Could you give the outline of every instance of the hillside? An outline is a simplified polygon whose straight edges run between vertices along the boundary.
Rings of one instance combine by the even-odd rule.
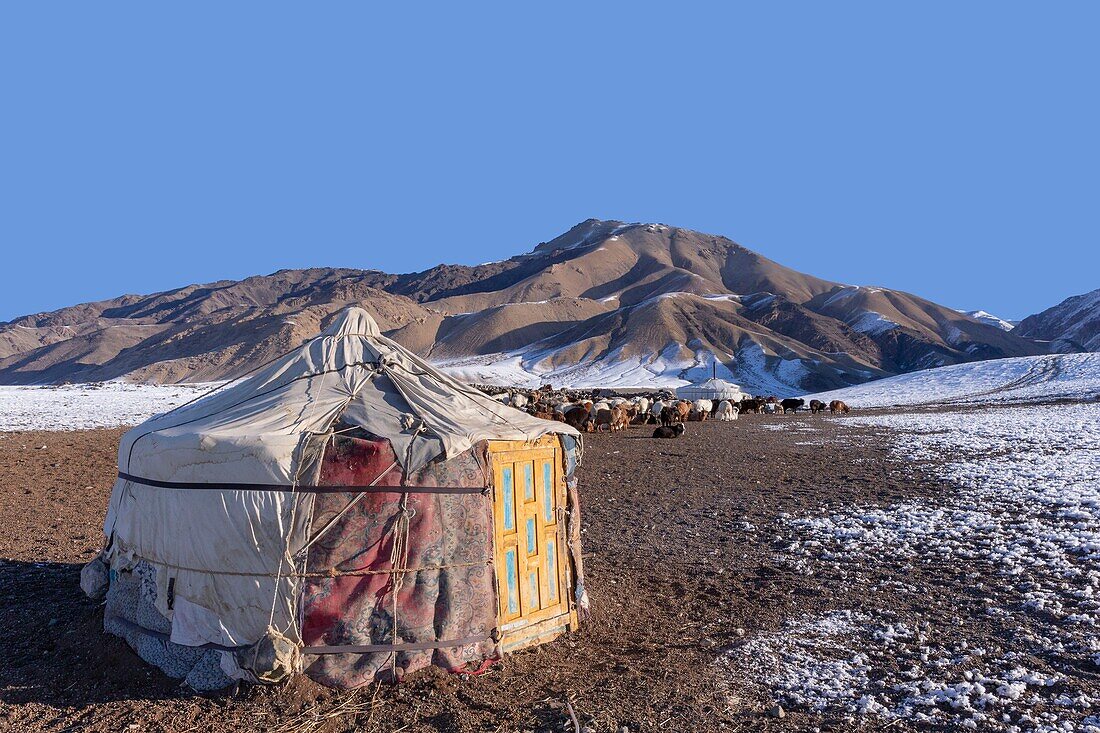
[[[295,346],[317,332],[335,312],[351,304],[363,305],[393,339],[466,378],[487,382],[636,386],[678,383],[714,369],[752,389],[768,392],[833,388],[891,374],[975,360],[1042,353],[1045,347],[962,313],[903,292],[831,282],[784,267],[724,237],[663,225],[589,220],[521,255],[480,266],[441,265],[419,273],[395,275],[372,270],[317,268],[197,285],[149,295],[130,295],[27,316],[0,325],[0,383],[17,384],[124,379],[160,382],[204,381],[232,377]]]
[[[1100,289],[1072,297],[1053,307],[1024,319],[1016,328],[1014,332],[1028,338],[1050,341],[1052,350],[1061,352],[1100,351]]]
[[[957,404],[995,404],[1029,402],[1078,401],[1094,401],[1100,398],[1100,354],[1086,353],[1015,358],[956,365],[900,375],[853,387],[807,396],[807,400],[818,399],[828,402],[839,399],[856,408],[893,407]]]

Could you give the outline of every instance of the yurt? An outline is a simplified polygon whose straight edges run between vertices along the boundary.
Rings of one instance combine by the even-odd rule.
[[[716,377],[712,377],[700,383],[683,386],[675,390],[676,396],[681,399],[692,401],[700,399],[711,400],[716,404],[724,399],[735,403],[739,402],[747,396],[738,385]]]
[[[384,336],[366,311],[351,307],[315,340],[209,395],[143,423],[124,435],[119,448],[118,475],[106,514],[104,551],[82,572],[81,585],[92,598],[105,599],[105,629],[125,639],[142,658],[197,690],[219,689],[237,680],[274,682],[299,671],[325,685],[347,688],[393,679],[433,664],[455,672],[477,672],[506,652],[550,640],[575,627],[588,610],[581,559],[578,495],[574,473],[580,455],[577,431],[564,424],[542,420],[498,403],[448,376]]]

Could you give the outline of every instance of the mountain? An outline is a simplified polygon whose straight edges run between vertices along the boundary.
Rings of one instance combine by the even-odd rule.
[[[389,336],[462,377],[484,383],[626,386],[670,385],[716,372],[757,393],[829,389],[932,366],[1044,352],[1044,347],[962,313],[900,291],[836,283],[791,270],[723,237],[665,225],[589,220],[521,255],[477,266],[441,265],[422,272],[396,275],[373,270],[315,268],[186,287],[149,295],[132,295],[26,316],[0,325],[0,383],[28,383],[125,379],[164,382],[215,380],[235,376],[299,344],[320,330],[334,313],[352,303],[368,308]]]
[[[989,313],[983,310],[967,311],[959,310],[974,319],[1005,331],[1010,331],[1015,327],[1017,322],[1007,321]]]
[[[1037,339],[1051,342],[1051,350],[1061,352],[1093,352],[1100,351],[1100,289],[1087,293],[1071,297],[1059,304],[1022,320],[1013,332],[1018,335],[1032,339]]]

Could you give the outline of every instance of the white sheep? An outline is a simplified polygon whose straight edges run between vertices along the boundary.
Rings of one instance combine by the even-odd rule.
[[[719,404],[716,415],[717,419],[721,421],[733,421],[738,418],[739,410],[728,400],[722,400]]]
[[[708,415],[712,412],[714,406],[712,401],[707,399],[698,399],[693,402],[692,407],[695,412],[700,413],[704,413]]]

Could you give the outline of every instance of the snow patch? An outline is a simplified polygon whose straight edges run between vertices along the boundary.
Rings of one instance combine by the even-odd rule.
[[[1100,404],[1075,404],[943,413],[920,413],[849,417],[834,424],[889,429],[896,437],[893,449],[910,461],[925,461],[953,490],[931,497],[884,506],[842,506],[804,517],[785,517],[778,541],[785,562],[809,575],[826,566],[851,577],[887,556],[915,568],[938,567],[971,574],[986,604],[985,613],[1008,632],[962,638],[919,617],[899,620],[876,608],[848,610],[794,619],[780,632],[759,634],[724,660],[733,681],[739,674],[762,680],[776,698],[794,707],[905,719],[918,724],[1001,730],[1088,730],[1088,711],[1100,703],[1094,690],[1074,687],[1089,677],[1066,677],[1060,670],[1089,669],[1100,657],[1096,630],[1100,625]]]
[[[1010,331],[1015,327],[1016,323],[998,317],[983,310],[977,310],[967,311],[960,308],[955,310],[983,323],[993,326],[1005,331]]]
[[[862,408],[954,403],[1003,403],[1067,399],[1090,400],[1100,398],[1100,353],[1082,353],[1001,359],[954,365],[899,375],[856,386],[808,396],[828,402],[835,399],[843,400],[853,407]]]
[[[219,383],[203,383],[172,385],[137,384],[119,381],[53,386],[0,386],[0,432],[31,430],[77,430],[115,427],[140,423],[155,414],[172,409],[217,387]]]
[[[879,313],[872,311],[865,311],[847,324],[854,330],[870,335],[879,335],[899,327],[899,324]]]

